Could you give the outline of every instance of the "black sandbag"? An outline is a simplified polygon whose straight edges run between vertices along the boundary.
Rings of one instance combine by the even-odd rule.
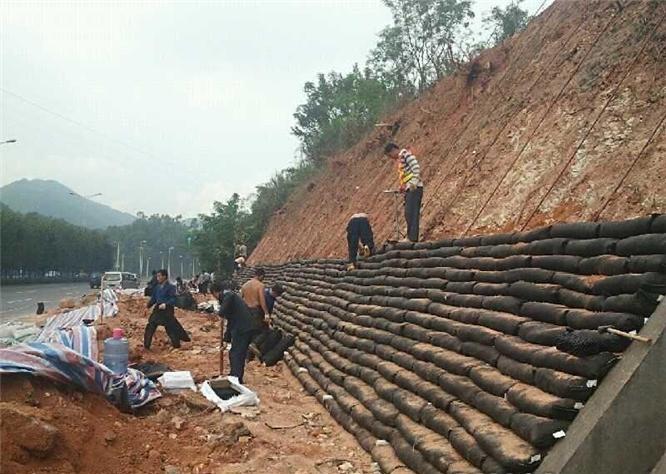
[[[438,380],[438,385],[448,393],[461,399],[470,402],[473,398],[481,389],[477,386],[467,377],[444,372],[440,376]]]
[[[559,255],[564,254],[565,247],[569,239],[561,238],[550,238],[531,242],[526,246],[525,253],[529,255]]]
[[[489,296],[495,296],[508,295],[507,291],[510,286],[506,283],[484,283],[480,282],[473,285],[473,294]]]
[[[503,233],[501,234],[496,234],[486,235],[481,237],[481,245],[486,246],[491,246],[503,244],[511,244],[515,242],[515,233]]]
[[[510,296],[496,296],[492,297],[483,297],[482,307],[486,309],[520,315],[520,309],[523,303],[520,299]]]
[[[573,375],[547,368],[538,368],[535,373],[534,381],[534,385],[545,391],[564,398],[567,398],[582,402],[587,400],[592,394],[595,386],[588,383],[588,379],[583,377]]]
[[[429,330],[417,325],[409,323],[404,323],[403,332],[404,336],[419,342],[428,342],[429,338]]]
[[[666,234],[645,234],[626,238],[618,241],[616,248],[617,254],[621,256],[643,255],[656,254],[666,254]]]
[[[487,457],[487,455],[481,448],[476,441],[461,425],[457,427],[452,429],[449,434],[449,441],[454,448],[470,462],[479,468]]]
[[[427,427],[445,437],[448,437],[452,430],[460,426],[459,423],[444,411],[433,406],[426,405],[421,412],[422,423]]]
[[[536,255],[532,257],[530,264],[532,267],[544,270],[560,271],[565,272],[574,273],[578,272],[578,266],[583,257],[571,255]]]
[[[565,288],[584,293],[591,292],[591,286],[585,278],[575,274],[560,272],[554,272],[552,276],[552,283],[557,284]]]
[[[450,268],[446,268],[445,274],[444,278],[451,282],[468,282],[473,280],[475,272],[471,270]],[[466,262],[469,259],[460,259]]]
[[[484,361],[491,365],[495,365],[500,355],[498,351],[494,347],[474,342],[466,342],[462,344],[462,351],[463,355],[471,356]]]
[[[295,338],[292,334],[286,334],[281,339],[269,352],[262,356],[262,362],[264,362],[266,366],[272,366],[282,359],[285,350],[286,350],[294,344]]]
[[[258,348],[261,354],[266,354],[272,349],[279,343],[283,336],[282,332],[276,329],[270,329],[263,334],[263,339],[257,343]]]
[[[500,356],[497,363],[497,368],[504,374],[514,379],[522,381],[528,384],[534,384],[534,379],[537,368],[529,364],[519,362],[511,358],[504,356]]]
[[[666,255],[635,255],[628,258],[628,272],[633,273],[638,273],[655,272],[666,273]]]
[[[504,426],[509,426],[511,417],[517,412],[516,408],[513,406],[503,398],[484,392],[478,392],[475,396],[472,402],[473,406],[490,417],[497,422]]]
[[[486,271],[479,271],[475,273],[475,279],[480,282],[489,283],[506,283],[506,273],[501,271],[488,270]]]
[[[652,214],[653,220],[651,221],[650,228],[649,232],[654,233],[666,233],[666,214]]]
[[[405,313],[405,321],[410,323],[415,324],[423,328],[430,329],[432,321],[437,317],[429,314],[416,311],[409,311]]]
[[[535,283],[550,283],[554,272],[551,270],[539,268],[516,268],[504,272],[505,276],[505,283],[513,283],[519,281],[525,281]]]
[[[376,461],[379,466],[382,473],[403,474],[403,472],[399,472],[405,467],[404,462],[400,460],[391,446],[387,444],[379,444],[374,446],[371,451],[372,460]]]
[[[550,238],[550,233],[552,226],[546,226],[537,228],[527,231],[516,233],[514,237],[517,242],[531,242],[537,240],[541,240]]]
[[[559,285],[549,284],[541,284],[524,281],[518,281],[511,284],[507,292],[508,295],[528,301],[536,301],[550,303],[557,303],[558,299],[558,295]]]
[[[471,341],[491,346],[493,345],[495,340],[501,333],[492,329],[483,326],[473,325],[465,325],[459,325],[456,335],[461,341]]]
[[[448,281],[440,278],[427,278],[420,281],[422,282],[419,284],[425,289],[436,289],[445,290],[447,285]],[[427,296],[427,291],[426,294]]]
[[[574,239],[592,239],[598,237],[599,229],[600,224],[593,222],[574,222],[572,223],[557,223],[552,225],[550,232],[551,237],[556,238],[560,237]]]
[[[473,289],[477,282],[471,281],[452,281],[447,284],[446,291],[456,293],[465,294],[469,294],[473,293]]]
[[[370,405],[370,409],[373,415],[382,423],[388,426],[395,426],[396,419],[399,414],[399,410],[392,404],[382,399],[377,399]]]
[[[481,245],[481,241],[482,237],[480,236],[469,236],[471,237],[466,237],[454,239],[452,245],[455,246],[465,247],[472,246],[477,246]]]
[[[518,408],[521,412],[530,413],[544,417],[572,421],[579,412],[575,407],[575,400],[562,398],[548,393],[529,385],[519,383],[515,385],[507,391],[506,398],[510,404]]]
[[[407,467],[420,474],[439,474],[440,471],[426,461],[422,454],[400,436],[394,433],[391,439],[391,443],[399,458],[405,463]]]
[[[532,446],[510,430],[496,424],[488,423],[480,426],[474,431],[474,436],[481,448],[490,455],[509,471],[513,473],[522,473],[533,472],[539,462],[534,458],[538,451]]]
[[[654,217],[650,216],[620,221],[608,221],[600,223],[599,236],[602,237],[609,237],[619,239],[621,239],[637,235],[646,234],[650,231],[651,223]]]
[[[604,311],[630,313],[638,315],[645,318],[649,317],[656,309],[658,305],[658,301],[656,299],[651,301],[648,299],[643,297],[640,288],[638,293],[631,294],[611,296],[605,299],[601,309]]]
[[[641,329],[644,323],[643,318],[629,313],[601,312],[594,312],[582,309],[570,309],[567,313],[566,317],[567,325],[575,329],[596,329],[600,326],[612,326],[616,329],[628,332]]]
[[[618,240],[610,238],[595,238],[597,239],[577,240],[571,240],[566,243],[564,254],[573,255],[584,257],[592,257],[601,255],[614,254],[615,246]]]
[[[556,443],[557,438],[553,437],[554,433],[564,430],[566,433],[570,422],[561,420],[554,420],[527,413],[518,413],[512,417],[511,424],[511,429],[520,435],[520,437],[528,441],[534,446],[541,449],[545,449],[550,447]]]
[[[482,295],[464,294],[450,293],[446,300],[447,303],[456,306],[463,307],[467,307],[478,308],[482,307],[483,303],[486,298],[495,298],[495,297],[488,297],[480,296]],[[496,297],[497,299],[502,297]]]
[[[489,247],[489,251],[485,252],[485,255],[495,258],[504,258],[521,253],[523,246],[519,245],[505,244]]]
[[[549,346],[553,346],[557,344],[558,337],[567,331],[566,327],[553,324],[536,321],[528,321],[521,325],[518,332],[518,336],[528,342],[541,345]]]
[[[444,410],[447,410],[450,403],[456,399],[456,397],[444,391],[437,385],[427,382],[421,382],[414,387],[413,391],[437,408]],[[423,420],[423,413],[421,416],[421,420]]]
[[[450,312],[448,316],[450,318],[457,321],[468,324],[477,324],[479,318],[481,313],[486,312],[486,310],[479,308],[453,307]]]
[[[390,360],[408,371],[413,371],[413,365],[416,361],[412,355],[407,353],[399,351],[394,351],[391,355]]]
[[[579,266],[580,273],[587,275],[595,275],[599,274],[604,275],[617,275],[627,273],[629,259],[625,257],[620,257],[612,255],[601,255],[594,257],[586,258],[582,260]]]
[[[593,311],[602,311],[606,299],[602,296],[589,295],[565,288],[561,288],[558,293],[559,303],[572,308],[581,308]]]
[[[420,413],[427,405],[426,401],[420,397],[406,390],[398,389],[392,400],[395,406],[403,413],[416,422],[420,422]]]
[[[566,316],[569,309],[565,306],[547,303],[533,302],[526,302],[521,307],[520,315],[530,318],[535,320],[563,326],[567,325]]]
[[[496,260],[496,270],[509,270],[513,269],[530,267],[531,263],[533,257],[529,255],[515,255]]]
[[[478,386],[486,392],[495,395],[499,397],[503,397],[507,390],[518,381],[501,373],[493,367],[483,366],[472,368],[469,375],[470,379]]]
[[[462,343],[459,339],[447,333],[443,332],[429,332],[429,342],[433,345],[456,352],[460,352]]]

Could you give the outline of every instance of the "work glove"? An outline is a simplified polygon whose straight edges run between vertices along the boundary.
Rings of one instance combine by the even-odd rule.
[[[157,307],[161,310],[167,309],[166,308],[166,304],[164,303],[161,304]]]

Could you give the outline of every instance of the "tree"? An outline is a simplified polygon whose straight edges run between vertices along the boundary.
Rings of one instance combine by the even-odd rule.
[[[383,0],[390,9],[393,17],[393,24],[380,32],[378,45],[371,53],[368,65],[381,77],[384,82],[405,92],[421,92],[445,75],[454,72],[464,59],[464,52],[460,44],[461,36],[469,25],[469,20],[474,17],[470,0]]]
[[[214,210],[212,215],[199,215],[200,228],[194,232],[193,246],[201,262],[202,269],[209,271],[214,270],[217,275],[229,276],[233,268],[235,245],[244,231],[247,216],[247,212],[242,208],[240,196],[235,193],[225,204],[218,201],[214,202]]]
[[[492,29],[490,40],[491,46],[496,45],[520,31],[524,30],[532,17],[527,12],[519,7],[523,0],[515,0],[503,9],[497,6],[492,9],[490,14],[483,19],[483,23]]]
[[[363,71],[355,64],[351,72],[345,75],[335,72],[327,74],[319,74],[316,82],[307,82],[304,87],[307,99],[305,103],[299,106],[294,114],[296,123],[291,132],[301,140],[301,148],[307,160],[319,165],[330,155],[355,143],[372,125],[380,114],[386,111],[387,107],[395,102],[396,93],[379,79],[367,68]]]

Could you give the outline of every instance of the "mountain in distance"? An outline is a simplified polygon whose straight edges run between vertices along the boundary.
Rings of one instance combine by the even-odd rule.
[[[136,217],[128,213],[119,211],[110,207],[79,195],[56,180],[22,179],[6,185],[0,188],[0,201],[15,211],[23,213],[34,212],[46,216],[63,219],[73,224],[95,229],[101,229],[111,226],[120,226],[132,223]]]

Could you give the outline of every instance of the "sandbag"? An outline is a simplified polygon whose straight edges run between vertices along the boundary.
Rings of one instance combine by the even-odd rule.
[[[568,307],[586,309],[592,311],[602,311],[606,300],[603,296],[590,295],[571,290],[565,288],[561,288],[558,292],[558,302]]]
[[[598,236],[600,224],[593,222],[575,222],[571,223],[557,223],[552,225],[550,232],[550,236],[554,238],[560,237],[574,239],[592,239]]]
[[[578,409],[574,408],[576,403],[574,400],[557,397],[532,386],[520,383],[513,385],[507,392],[506,397],[509,403],[517,408],[522,412],[535,414],[536,415],[554,419],[569,420],[573,420],[578,413]]]
[[[545,449],[554,445],[557,440],[552,434],[567,429],[571,422],[560,420],[554,420],[527,413],[518,413],[511,419],[511,429],[520,435],[520,437],[528,441],[534,446],[538,448]]]
[[[266,366],[272,366],[282,359],[285,350],[292,346],[296,338],[292,335],[288,334],[283,336],[280,340],[269,352],[262,356],[262,360]]]
[[[600,326],[612,326],[616,329],[628,332],[641,329],[644,323],[643,318],[629,313],[601,312],[593,312],[581,309],[571,309],[567,311],[566,320],[568,326],[575,329],[596,329]]]
[[[633,273],[638,273],[655,272],[666,273],[666,255],[635,255],[628,258],[628,264],[627,271]]]
[[[596,330],[573,330],[566,327],[566,331],[557,338],[555,346],[560,350],[576,356],[583,357],[597,354],[604,351],[615,352],[621,352],[628,347],[630,341],[619,336],[608,333],[601,333]]]
[[[597,239],[577,240],[569,240],[566,244],[564,253],[583,257],[591,257],[609,254],[613,254],[617,240],[610,238],[595,238]]]
[[[524,340],[532,343],[547,346],[553,346],[557,344],[558,337],[568,331],[566,327],[553,324],[536,321],[527,321],[521,325],[518,332],[518,336]]]
[[[558,255],[565,254],[565,247],[569,239],[561,238],[550,238],[531,242],[526,246],[525,253],[529,255]]]
[[[594,391],[594,385],[588,383],[588,378],[573,375],[547,368],[538,368],[535,373],[534,380],[534,385],[545,391],[561,397],[583,402],[587,400]]]
[[[645,234],[626,238],[617,242],[616,249],[618,255],[623,256],[659,254],[666,254],[666,234]]]
[[[531,258],[530,263],[532,267],[540,269],[571,273],[577,273],[582,257],[574,255],[536,255]],[[544,283],[548,281],[540,281]]]
[[[599,237],[608,237],[617,239],[621,239],[642,234],[646,234],[650,231],[651,223],[654,217],[650,216],[633,219],[618,221],[608,221],[600,223],[599,232]]]

